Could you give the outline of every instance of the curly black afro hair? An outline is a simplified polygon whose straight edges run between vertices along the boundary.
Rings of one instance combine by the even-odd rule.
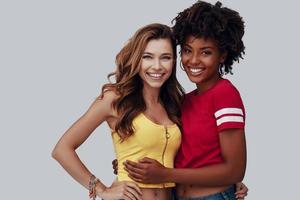
[[[213,39],[217,42],[220,52],[226,52],[227,56],[225,62],[221,65],[220,70],[221,74],[225,74],[229,73],[232,74],[232,65],[234,61],[239,61],[239,58],[243,59],[242,55],[246,52],[244,52],[245,47],[243,43],[242,38],[244,34],[244,22],[239,13],[226,7],[222,7],[222,3],[218,1],[215,5],[202,1],[198,1],[190,7],[179,13],[177,17],[172,20],[172,24],[175,21],[173,28],[173,32],[178,45],[182,46],[185,42],[186,38],[191,35],[200,38],[200,37]]]

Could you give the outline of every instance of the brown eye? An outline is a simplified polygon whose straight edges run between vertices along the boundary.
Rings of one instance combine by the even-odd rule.
[[[205,55],[211,55],[213,53],[210,51],[203,51],[202,54]]]
[[[187,48],[183,48],[182,51],[182,53],[187,54],[191,53],[192,52],[188,49]]]

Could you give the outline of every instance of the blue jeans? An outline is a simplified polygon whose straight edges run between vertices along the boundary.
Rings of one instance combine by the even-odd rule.
[[[185,198],[179,197],[176,196],[176,192],[177,191],[173,190],[173,200],[236,200],[235,195],[235,188],[234,186],[230,186],[229,188],[222,192],[206,196],[200,197]]]

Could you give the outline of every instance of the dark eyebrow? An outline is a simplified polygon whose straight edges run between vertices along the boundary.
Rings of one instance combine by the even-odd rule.
[[[174,54],[170,53],[163,53],[162,56],[172,56]]]
[[[215,48],[212,46],[205,46],[198,49],[202,50],[213,49]],[[192,49],[192,47],[188,44],[183,44],[183,47],[186,48],[186,47]]]
[[[190,45],[189,45],[185,43],[185,44],[182,45],[182,48],[187,48],[185,47],[191,48]]]
[[[210,46],[206,46],[201,48],[200,49],[200,50],[213,49],[215,48]]]

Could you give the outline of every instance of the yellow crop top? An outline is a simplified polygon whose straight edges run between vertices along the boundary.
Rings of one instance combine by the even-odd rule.
[[[123,164],[126,160],[137,161],[142,158],[147,157],[154,159],[158,161],[165,166],[169,168],[174,168],[174,159],[181,142],[181,133],[179,128],[176,124],[169,126],[160,125],[155,123],[149,119],[142,113],[133,120],[134,134],[126,139],[121,143],[119,135],[113,131],[112,134],[113,142],[117,160],[118,160],[118,181],[134,181],[128,177],[128,173],[124,170],[124,166]],[[137,183],[139,187],[144,188],[158,188],[173,187],[176,185],[174,183],[152,184],[147,184]]]

